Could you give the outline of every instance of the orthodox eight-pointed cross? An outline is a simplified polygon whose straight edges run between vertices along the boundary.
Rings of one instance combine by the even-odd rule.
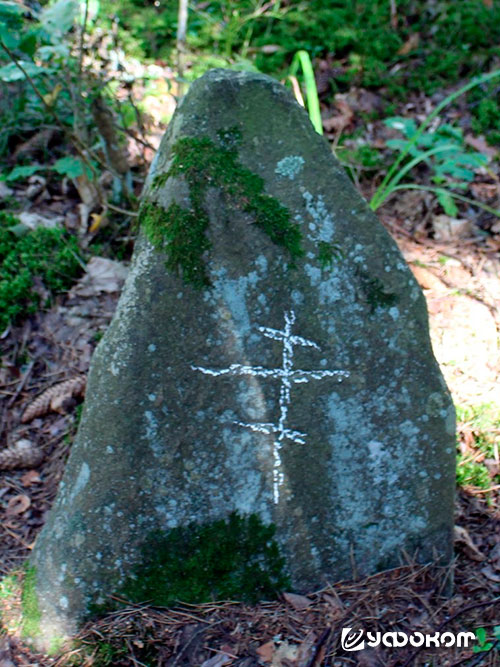
[[[273,445],[273,496],[275,504],[279,502],[279,487],[283,484],[284,477],[281,468],[281,462],[280,451],[286,439],[298,444],[305,444],[306,434],[299,431],[292,430],[286,426],[288,407],[291,401],[290,395],[292,384],[306,383],[312,380],[319,380],[326,377],[336,377],[340,382],[344,378],[349,377],[349,372],[341,370],[322,370],[310,371],[293,369],[293,346],[311,347],[320,351],[320,346],[310,340],[292,334],[292,327],[295,321],[295,312],[291,310],[284,313],[285,327],[281,330],[265,327],[258,327],[259,331],[265,336],[274,340],[281,341],[283,345],[282,362],[282,368],[269,369],[259,366],[247,366],[239,364],[232,364],[229,368],[221,369],[212,369],[191,365],[192,369],[211,376],[232,375],[246,375],[279,379],[281,384],[279,404],[280,408],[280,414],[278,423],[254,423],[234,422],[240,426],[258,432],[266,434],[275,434]]]

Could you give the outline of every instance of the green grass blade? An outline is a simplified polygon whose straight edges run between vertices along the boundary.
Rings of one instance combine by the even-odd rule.
[[[318,94],[312,65],[310,57],[307,51],[303,50],[299,50],[294,57],[289,72],[291,76],[296,76],[299,66],[302,69],[306,91],[307,108],[311,122],[316,132],[322,135],[323,131]]]

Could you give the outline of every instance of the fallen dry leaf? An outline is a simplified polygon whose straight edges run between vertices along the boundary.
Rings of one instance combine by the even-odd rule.
[[[291,667],[291,664],[295,666],[298,655],[298,645],[289,643],[286,639],[275,649],[272,660],[271,667]]]
[[[489,555],[490,560],[494,563],[495,569],[498,569],[500,572],[500,543],[498,543],[491,551]]]
[[[93,234],[94,233],[99,229],[99,227],[103,226],[103,214],[92,213],[91,216],[92,222],[89,229],[89,233]]]
[[[489,145],[485,139],[484,135],[475,136],[468,133],[464,138],[465,143],[476,149],[478,151],[488,156],[489,157],[494,158],[498,154],[498,150],[493,147],[494,146]]]
[[[500,571],[495,571],[491,565],[487,565],[481,569],[481,571],[486,578],[496,583],[500,583]]]
[[[347,102],[344,95],[336,95],[335,100],[335,107],[339,110],[339,114],[323,120],[323,127],[328,132],[340,132],[347,128],[352,122],[354,118],[354,113],[350,106]]]
[[[33,199],[42,192],[44,191],[47,183],[47,179],[38,174],[33,174],[28,180],[29,184],[25,191],[25,194],[28,199]]]
[[[462,443],[461,441],[460,445],[461,453],[465,454],[473,449],[474,449],[476,441],[473,431],[467,427],[462,427],[460,430]]]
[[[288,593],[284,592],[283,595],[284,599],[296,610],[300,611],[305,609],[309,607],[313,602],[308,598],[306,596],[292,593]]]
[[[494,459],[489,458],[485,458],[483,462],[486,466],[490,474],[493,478],[500,473],[500,466],[498,462]]]
[[[408,39],[400,48],[397,52],[398,55],[406,55],[418,47],[420,39],[419,33],[413,33]]]
[[[274,642],[271,640],[262,645],[255,650],[261,660],[264,662],[271,662],[272,660],[275,648],[274,646]]]
[[[5,184],[4,182],[0,181],[0,199],[3,199],[12,196],[12,195],[14,191]]]
[[[48,106],[53,106],[57,98],[63,87],[61,83],[57,83],[52,91],[44,95],[43,94],[43,99],[44,103]]]
[[[16,148],[11,157],[12,163],[21,163],[30,158],[29,163],[33,163],[35,155],[42,153],[47,156],[48,150],[48,146],[56,131],[54,127],[49,127],[38,131],[27,140],[23,142]]]
[[[486,237],[483,242],[495,251],[500,250],[500,239],[496,238],[488,237]],[[500,233],[500,229],[499,231],[494,233]]]
[[[335,612],[339,614],[341,613],[343,608],[341,604],[337,599],[330,595],[326,593],[323,594],[323,599],[329,603],[329,604]]]
[[[263,45],[260,49],[261,52],[267,55],[273,54],[277,52],[282,48],[280,45],[276,44],[266,44],[268,45]]]
[[[103,292],[110,293],[119,292],[128,273],[128,268],[120,262],[101,257],[92,257],[86,267],[86,273],[71,290],[71,295],[75,295],[89,297]]]
[[[220,653],[205,661],[201,665],[201,667],[222,667],[231,663],[233,659],[224,653]]]
[[[24,487],[28,487],[41,481],[40,473],[36,470],[29,470],[19,479]]]
[[[472,221],[465,219],[459,219],[453,218],[444,214],[433,216],[432,225],[434,229],[434,239],[441,241],[450,241],[462,238],[467,238],[471,236],[472,232]]]
[[[297,667],[306,667],[311,664],[311,659],[315,656],[317,637],[313,631],[309,631],[303,641],[298,647],[297,656]],[[316,656],[316,664],[321,664],[318,662],[319,656]]]
[[[18,217],[21,224],[31,230],[33,230],[39,227],[46,228],[54,228],[58,226],[62,226],[64,219],[62,216],[54,216],[50,218],[34,213],[25,211],[19,214]]]
[[[485,561],[485,556],[479,550],[474,543],[467,530],[461,526],[455,525],[454,530],[454,542],[461,544],[464,548],[465,552],[470,559],[477,561]]]
[[[80,196],[81,202],[78,206],[80,217],[80,234],[83,235],[87,232],[88,221],[90,213],[99,205],[99,193],[96,186],[88,177],[85,173],[84,173],[72,180]]]
[[[500,187],[498,183],[489,183],[479,182],[477,183],[471,183],[470,188],[475,197],[478,199],[487,201],[496,198],[500,191]]]
[[[372,113],[381,110],[384,104],[382,97],[371,91],[361,88],[352,87],[346,94],[345,99],[354,113],[360,112],[367,113]],[[375,138],[372,143],[373,146],[381,148],[385,148],[385,143],[382,138]]]
[[[22,514],[31,506],[31,499],[27,495],[21,494],[12,497],[9,501],[7,506],[6,513],[7,516],[16,516]]]

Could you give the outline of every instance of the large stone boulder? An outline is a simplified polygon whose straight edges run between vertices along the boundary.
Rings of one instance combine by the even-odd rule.
[[[119,589],[141,557],[141,547],[152,530],[212,522],[236,511],[243,517],[256,513],[265,524],[273,524],[294,590],[307,591],[331,581],[398,565],[402,550],[422,561],[451,559],[454,483],[454,408],[430,347],[425,300],[397,248],[345,175],[325,140],[314,131],[304,110],[278,82],[259,74],[213,70],[194,83],[175,114],[151,168],[140,213],[141,228],[130,272],[114,318],[93,358],[83,416],[55,505],[35,546],[32,561],[43,638],[71,634],[93,605]]]

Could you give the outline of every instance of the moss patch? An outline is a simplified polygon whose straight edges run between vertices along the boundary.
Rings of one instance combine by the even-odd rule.
[[[24,637],[37,637],[40,633],[40,627],[41,613],[39,609],[37,596],[35,591],[36,583],[36,571],[34,567],[27,567],[25,573],[21,598],[23,618],[22,633]]]
[[[323,241],[319,241],[318,246],[318,260],[320,265],[323,270],[332,268],[334,261],[341,259],[344,256],[339,246],[328,242]]]
[[[383,283],[379,278],[370,276],[363,271],[356,271],[356,272],[361,282],[361,287],[363,292],[370,307],[370,312],[374,312],[377,307],[388,308],[394,305],[398,300],[397,295],[387,291]]]
[[[66,290],[83,271],[78,257],[79,250],[76,239],[66,234],[64,230],[39,228],[29,232],[23,228],[18,219],[4,212],[0,212],[0,334],[11,323],[36,310],[40,303],[40,293],[34,289],[35,278],[39,279],[48,290],[55,293]]]
[[[104,641],[103,643],[97,644],[92,653],[92,661],[93,667],[107,667],[107,666],[119,663],[121,658],[125,658],[128,652],[127,647],[125,643],[118,647]],[[143,661],[143,657],[141,654],[141,662]]]
[[[210,285],[203,257],[210,249],[211,245],[206,235],[209,221],[205,200],[208,188],[215,187],[220,189],[231,206],[251,215],[254,224],[270,238],[272,242],[282,247],[288,252],[292,266],[298,258],[304,255],[300,227],[291,221],[289,211],[278,200],[264,193],[264,179],[238,163],[237,145],[240,139],[238,127],[219,131],[219,147],[207,137],[197,138],[185,137],[178,140],[172,148],[173,160],[168,171],[156,177],[153,182],[153,191],[163,186],[170,177],[183,177],[189,186],[190,207],[185,209],[173,202],[166,211],[152,202],[144,202],[140,209],[139,222],[154,245],[167,254],[167,268],[181,275],[185,282],[199,288]]]
[[[285,560],[280,556],[278,546],[273,538],[275,530],[272,525],[266,525],[254,514],[244,517],[232,512],[227,519],[200,525],[194,523],[165,532],[155,532],[150,535],[142,549],[142,561],[124,587],[121,593],[125,598],[135,602],[151,601],[155,605],[169,606],[178,601],[196,603],[219,599],[236,599],[251,602],[275,598],[277,593],[291,584],[284,571]]]

